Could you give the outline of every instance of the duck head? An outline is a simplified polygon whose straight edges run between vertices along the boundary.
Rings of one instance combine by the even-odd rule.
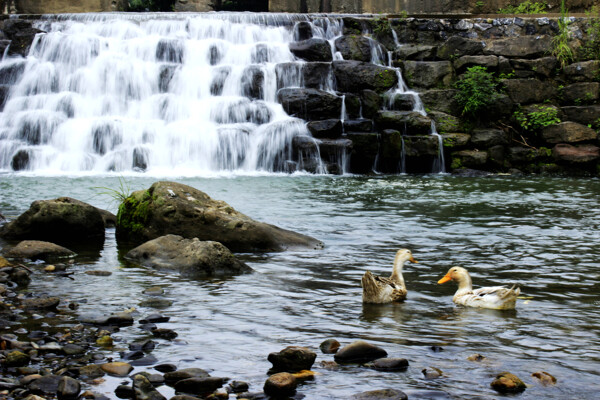
[[[455,266],[449,269],[446,275],[439,280],[437,284],[442,284],[451,280],[460,283],[467,280],[471,281],[469,275],[465,268]]]
[[[406,249],[401,249],[397,251],[396,256],[396,260],[402,262],[410,261],[414,263],[418,263],[418,261],[414,259],[410,250]]]

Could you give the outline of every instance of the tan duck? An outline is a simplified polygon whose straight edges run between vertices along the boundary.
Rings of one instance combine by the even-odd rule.
[[[364,303],[378,303],[376,304],[395,302],[400,302],[405,300],[407,292],[404,280],[402,273],[402,269],[406,261],[410,261],[414,263],[418,263],[413,257],[411,251],[407,249],[402,249],[397,251],[394,262],[392,274],[389,278],[374,275],[369,271],[365,272],[361,280],[363,291],[362,299]]]
[[[471,277],[466,269],[461,267],[452,267],[445,276],[438,281],[438,285],[452,280],[458,283],[458,289],[452,300],[457,304],[474,307],[503,310],[510,309],[515,309],[517,297],[520,293],[520,289],[515,287],[509,288],[503,286],[485,287],[473,290]]]

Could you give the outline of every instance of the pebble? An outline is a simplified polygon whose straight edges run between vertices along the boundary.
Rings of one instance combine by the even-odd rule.
[[[117,376],[126,376],[134,369],[129,363],[121,362],[110,362],[100,365],[103,371],[110,375]]]
[[[340,344],[336,339],[327,339],[320,344],[320,350],[325,354],[335,354],[339,349],[341,345]]]
[[[439,378],[443,376],[443,372],[439,368],[433,367],[429,367],[425,368],[421,371],[426,379],[435,379]]]
[[[295,346],[289,346],[278,352],[273,352],[268,355],[268,361],[273,364],[272,371],[290,372],[295,372],[303,370],[310,370],[316,358],[316,353],[305,347]]]
[[[164,328],[158,328],[151,331],[154,336],[160,338],[170,340],[175,339],[178,335],[176,332],[170,329]]]

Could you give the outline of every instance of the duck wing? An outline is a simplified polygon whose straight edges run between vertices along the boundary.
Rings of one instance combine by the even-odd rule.
[[[363,276],[361,281],[363,289],[363,302],[370,303],[384,303],[402,301],[406,298],[406,289],[400,286],[394,281],[389,278],[374,275],[368,270]]]
[[[514,286],[510,288],[503,286],[496,286],[492,287],[485,287],[474,290],[471,292],[456,296],[455,303],[475,307],[494,309],[514,309],[516,304],[517,297],[520,293],[520,289]]]

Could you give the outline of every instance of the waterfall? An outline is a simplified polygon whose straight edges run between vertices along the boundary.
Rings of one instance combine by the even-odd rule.
[[[45,16],[34,25],[48,33],[37,35],[26,59],[4,58],[0,64],[2,83],[12,85],[0,118],[0,171],[25,170],[41,173],[125,173],[143,171],[153,174],[195,175],[221,173],[292,172],[303,169],[312,158],[315,172],[325,171],[320,162],[318,147],[309,154],[293,155],[294,138],[307,137],[314,141],[304,121],[289,116],[277,102],[277,90],[286,87],[302,87],[302,62],[297,61],[289,49],[295,22],[311,21],[314,36],[330,40],[341,34],[341,20],[324,16],[310,20],[302,14],[203,13],[127,14],[110,13]],[[332,90],[331,77],[324,77],[323,90]]]

